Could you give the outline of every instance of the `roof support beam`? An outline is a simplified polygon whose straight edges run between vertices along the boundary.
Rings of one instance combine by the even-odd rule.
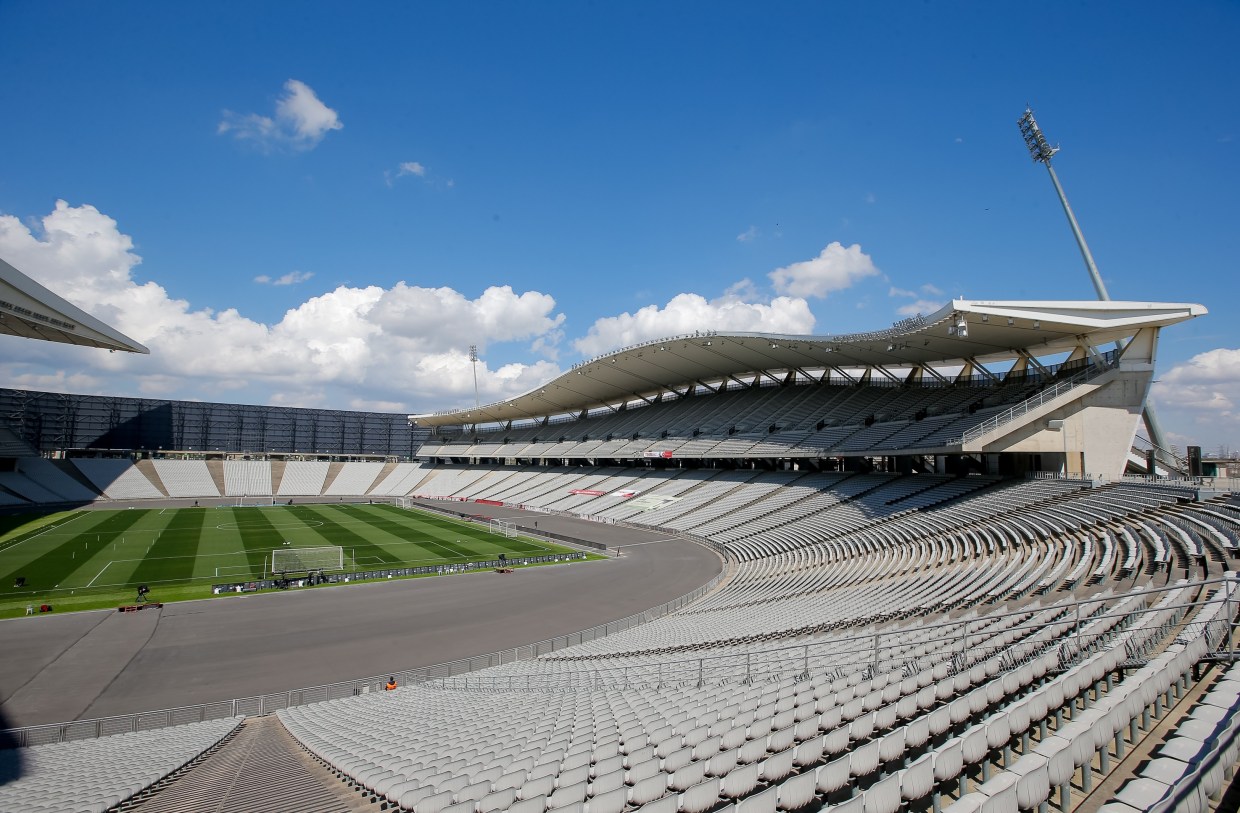
[[[767,378],[771,381],[776,384],[781,384],[781,381],[766,370],[761,370],[763,371],[759,371],[759,375]],[[755,382],[755,386],[757,386],[757,379]]]
[[[1002,378],[985,367],[972,357],[965,358],[966,366],[960,375],[964,376],[967,370],[970,375],[975,372],[981,375],[989,380],[993,383],[1001,383]]]
[[[881,365],[871,365],[868,369],[876,370],[887,379],[893,382],[902,383],[901,380],[888,371]]]
[[[927,365],[921,365],[918,369],[922,372],[923,376],[928,375],[935,380],[945,385],[949,383],[948,379],[931,366]]]
[[[1028,367],[1028,358],[1024,356],[1018,356],[1015,360],[1012,366],[1004,376],[1004,380],[1014,378],[1018,375],[1024,373]]]
[[[841,377],[854,384],[858,383],[858,379],[848,373],[844,370],[838,367],[831,366],[826,368],[824,371],[824,379],[829,380],[829,376],[833,373],[837,373]]]
[[[1045,374],[1047,373],[1047,368],[1038,361],[1039,360],[1025,350],[1021,350],[1019,352],[1020,356],[1024,358],[1028,364],[1040,373]]]

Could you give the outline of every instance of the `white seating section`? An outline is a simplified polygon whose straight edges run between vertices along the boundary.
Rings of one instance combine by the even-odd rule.
[[[98,494],[58,468],[51,461],[36,457],[18,458],[17,464],[18,472],[41,487],[67,501],[80,502],[88,502],[98,498]]]
[[[1192,668],[1208,650],[1204,634],[1172,646],[1116,684],[1106,678],[1136,650],[1156,645],[1179,620],[1188,587],[1165,594],[1148,613],[1142,599],[1121,597],[1082,623],[1061,607],[1051,607],[1009,625],[979,621],[968,637],[969,645],[935,661],[934,640],[922,637],[922,654],[890,669],[839,669],[750,682],[707,680],[627,688],[602,682],[520,691],[486,686],[486,674],[454,679],[451,688],[416,687],[280,711],[280,718],[307,749],[369,794],[417,813],[569,810],[705,812],[733,802],[737,810],[788,811],[822,804],[896,813],[902,803],[928,799],[951,810],[1031,809],[1066,791],[1076,770],[1087,793],[1099,757],[1102,768],[1166,710],[1169,697],[1180,695]]]
[[[223,466],[226,496],[272,496],[271,467],[269,461],[243,461],[225,460]]]
[[[402,462],[397,464],[369,493],[375,496],[404,496],[409,494],[415,486],[426,474],[420,463],[412,462]]]
[[[337,475],[323,491],[324,496],[349,496],[366,494],[382,471],[385,464],[378,462],[353,461],[344,463]]]
[[[75,458],[71,461],[107,498],[121,500],[157,498],[166,496],[154,485],[127,459]]]
[[[23,474],[19,472],[0,472],[0,487],[7,490],[18,497],[17,504],[25,502],[34,503],[54,503],[64,501],[62,496],[46,488]]]
[[[219,491],[204,460],[160,460],[153,460],[155,469],[169,496],[182,498],[219,497]]]
[[[1112,802],[1102,809],[1111,813],[1131,813],[1135,811],[1183,811],[1199,813],[1208,809],[1209,802],[1217,798],[1240,754],[1240,669],[1233,663],[1188,714],[1188,722],[1178,727],[1170,738],[1159,748],[1137,776],[1123,785]]]
[[[0,786],[0,811],[75,811],[103,813],[139,793],[185,765],[221,741],[240,724],[240,719],[229,718],[98,738],[0,751],[0,764],[20,762],[20,777]]]
[[[324,461],[290,461],[285,464],[278,490],[278,496],[319,496],[323,491],[324,485],[331,463]]]

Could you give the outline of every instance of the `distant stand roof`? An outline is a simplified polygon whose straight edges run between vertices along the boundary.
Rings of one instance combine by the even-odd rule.
[[[0,334],[113,350],[149,354],[149,349],[133,340],[72,304],[0,259]]]
[[[998,363],[1026,354],[1036,357],[1071,351],[1083,344],[1097,348],[1131,337],[1143,328],[1164,327],[1208,313],[1205,307],[1197,304],[1123,301],[992,301],[955,299],[933,315],[909,318],[879,331],[844,335],[784,335],[706,331],[645,342],[585,361],[540,387],[510,399],[479,407],[408,416],[421,427],[500,422],[574,413],[705,381],[718,381],[760,375],[776,378],[791,371],[874,367],[893,368],[935,364]]]

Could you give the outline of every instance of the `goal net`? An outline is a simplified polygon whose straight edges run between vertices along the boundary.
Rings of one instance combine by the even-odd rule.
[[[256,496],[246,495],[237,497],[236,507],[252,507],[273,506],[275,503],[273,496]]]
[[[413,507],[413,502],[411,498],[407,497],[396,497],[396,505],[403,509],[409,509]]]
[[[507,521],[492,519],[488,524],[488,531],[493,534],[508,537],[513,537],[517,534],[513,523]]]
[[[344,549],[340,546],[322,546],[318,547],[283,547],[272,551],[270,569],[272,574],[317,571],[339,571],[345,568]]]

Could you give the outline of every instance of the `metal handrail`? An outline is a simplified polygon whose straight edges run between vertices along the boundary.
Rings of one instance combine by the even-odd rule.
[[[1148,449],[1152,449],[1155,453],[1156,460],[1179,474],[1189,473],[1190,469],[1187,459],[1179,455],[1174,451],[1158,445],[1138,433],[1134,438],[1132,446],[1143,453]]]
[[[1040,392],[1000,413],[989,418],[963,432],[961,436],[954,441],[950,441],[946,445],[962,445],[973,441],[1016,419],[1025,415],[1066,392],[1085,383],[1104,372],[1111,370],[1113,366],[1100,366],[1087,368],[1045,390]]]
[[[1050,605],[929,624],[910,629],[881,631],[832,639],[815,643],[794,644],[751,652],[654,661],[632,666],[633,670],[649,675],[653,670],[655,683],[677,683],[703,679],[706,675],[719,682],[752,681],[758,677],[776,679],[803,673],[812,658],[857,655],[854,666],[873,666],[882,662],[902,661],[900,656],[890,654],[891,644],[884,648],[883,639],[894,640],[911,631],[930,632],[929,640],[942,645],[935,649],[950,657],[961,649],[972,650],[981,636],[977,633],[952,634],[965,624],[981,620],[990,622],[1056,608],[1063,610],[1061,617],[1074,615],[1078,623],[1113,617],[1125,617],[1154,610],[1152,598],[1144,609],[1120,613],[1104,612],[1104,604],[1141,596],[1154,596],[1187,587],[1199,589],[1218,584],[1226,591],[1227,601],[1232,603],[1229,618],[1234,621],[1240,596],[1240,579],[1234,576],[1222,576],[1203,580],[1081,600],[1063,605]],[[474,678],[449,685],[446,679],[439,682],[443,687],[498,691],[633,687],[647,684],[649,680],[633,680],[629,667],[600,667],[562,671],[540,676],[536,686],[532,676],[511,675]],[[1159,606],[1157,610],[1182,609],[1207,604],[1206,599]],[[1008,630],[1025,629],[1032,634],[1038,627],[1022,627],[1022,621]],[[936,630],[944,630],[943,637],[933,637]],[[1233,644],[1228,641],[1228,648],[1234,656]],[[590,656],[583,656],[579,662],[588,662]],[[894,646],[897,650],[903,645],[897,641]]]

